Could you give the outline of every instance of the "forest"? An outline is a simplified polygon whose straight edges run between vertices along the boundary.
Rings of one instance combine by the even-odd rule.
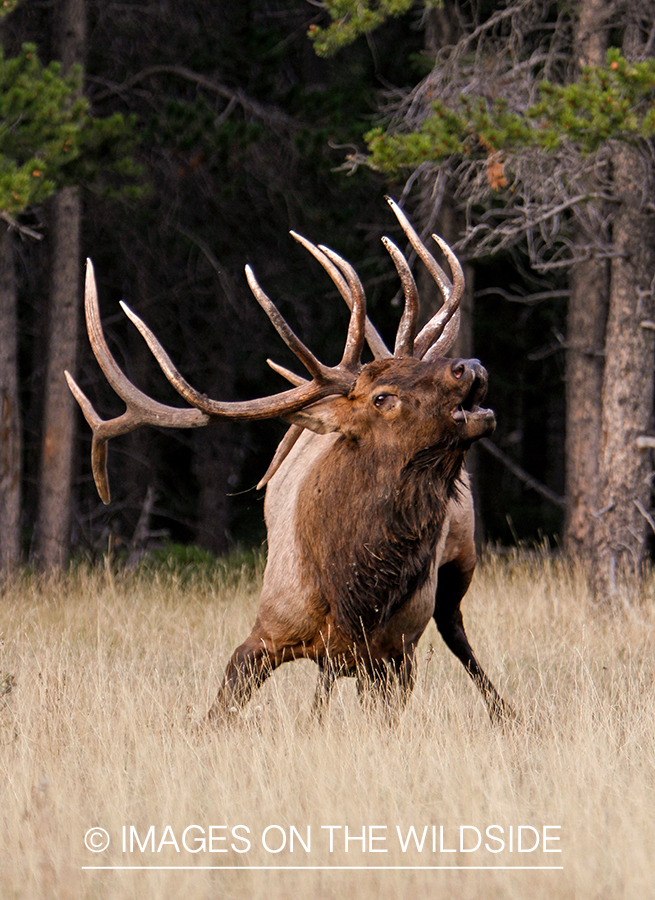
[[[467,277],[456,356],[478,357],[489,372],[488,404],[496,411],[497,431],[469,453],[481,545],[541,544],[588,561],[601,599],[612,596],[619,576],[641,571],[650,558],[655,530],[652,489],[655,286],[655,11],[647,0],[513,0],[481,3],[392,0],[245,0],[239,4],[204,0],[24,0],[4,5],[1,30],[0,237],[0,567],[62,568],[72,559],[116,554],[132,566],[147,550],[169,544],[194,545],[215,555],[264,542],[263,491],[256,489],[285,430],[282,422],[226,422],[191,431],[142,428],[113,440],[109,453],[110,505],[103,505],[96,492],[90,464],[91,434],[62,375],[67,368],[104,419],[123,411],[92,355],[83,320],[84,258],[94,263],[105,335],[118,364],[141,390],[165,403],[181,405],[118,303],[126,301],[153,329],[189,382],[213,399],[251,399],[285,389],[265,360],[295,366],[249,291],[244,269],[247,263],[303,341],[328,365],[340,358],[348,313],[334,286],[288,231],[331,247],[350,261],[363,281],[372,322],[391,341],[401,312],[398,277],[380,238],[406,242],[384,198],[398,200],[427,243],[436,231],[455,249]],[[424,317],[440,303],[420,263],[415,265]]]

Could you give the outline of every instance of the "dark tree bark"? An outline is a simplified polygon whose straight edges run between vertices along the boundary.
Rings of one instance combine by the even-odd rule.
[[[18,384],[18,336],[16,283],[14,265],[13,237],[11,231],[4,223],[0,223],[0,570],[10,570],[20,562],[21,474],[22,442]]]
[[[606,261],[592,259],[573,266],[569,276],[569,302],[567,320],[566,393],[566,497],[567,505],[564,538],[567,553],[588,560],[593,552],[595,515],[600,507],[598,494],[599,482],[598,466],[599,462],[602,409],[602,390],[604,366],[604,346],[609,284],[609,267]]]
[[[616,257],[612,259],[602,403],[601,441],[599,466],[600,508],[596,515],[597,522],[593,566],[595,592],[598,600],[615,602],[626,597],[625,591],[630,579],[641,574],[647,558],[647,536],[650,526],[647,516],[652,494],[652,454],[639,448],[637,439],[651,429],[653,420],[655,334],[641,325],[655,316],[655,216],[644,207],[645,191],[652,190],[652,167],[649,159],[636,147],[623,144],[616,151],[613,159],[615,190],[618,206],[613,221],[613,246]],[[624,33],[623,52],[627,59],[638,58],[643,51],[644,36],[636,9],[629,9]]]
[[[64,369],[75,372],[80,302],[81,264],[80,238],[82,206],[79,188],[68,187],[61,190],[52,200],[52,251],[48,346],[39,485],[39,502],[35,553],[38,564],[45,569],[61,567],[67,560],[69,553],[73,469],[73,443],[75,431],[75,403],[64,379]],[[74,64],[82,64],[84,60],[86,29],[86,15],[85,0],[59,0],[55,7],[58,29],[58,53],[65,72]]]
[[[593,553],[595,514],[600,507],[598,493],[599,488],[598,471],[602,410],[602,388],[604,365],[604,346],[609,286],[609,265],[607,260],[592,258],[572,265],[569,275],[569,300],[567,320],[566,387],[566,448],[565,488],[567,505],[564,529],[564,545],[568,554],[589,561]],[[583,0],[580,7],[576,38],[578,66],[603,64],[608,46],[605,0]],[[578,248],[591,242],[581,223],[573,239]],[[592,193],[595,187],[591,183],[589,188]]]
[[[39,481],[39,502],[36,541],[36,560],[43,569],[59,568],[65,564],[69,553],[73,464],[73,443],[76,419],[76,405],[65,381],[64,370],[75,371],[80,303],[80,235],[81,203],[77,188],[62,189],[52,202],[52,262],[47,361]]]
[[[641,211],[645,164],[638,151],[623,145],[615,155],[615,182],[620,204],[614,220],[614,245],[617,258],[612,261],[609,314],[607,328],[600,459],[599,468],[600,491],[594,564],[596,594],[600,600],[614,599],[620,591],[622,578],[641,573],[647,554],[646,536],[650,527],[644,514],[650,506],[652,467],[650,453],[638,448],[636,439],[651,429],[653,404],[653,374],[655,362],[655,334],[640,325],[645,320],[652,320],[655,312],[653,289],[655,274],[655,219]]]

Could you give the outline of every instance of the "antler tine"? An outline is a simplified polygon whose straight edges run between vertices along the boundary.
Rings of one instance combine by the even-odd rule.
[[[325,380],[325,368],[313,354],[295,334],[279,312],[277,308],[259,285],[250,266],[245,267],[247,280],[252,292],[282,339],[300,360],[314,378],[318,380]]]
[[[123,373],[108,348],[101,325],[94,271],[91,261],[87,260],[85,284],[85,314],[90,342],[95,356],[109,384],[128,407],[123,414],[111,420],[104,420],[99,416],[86,396],[69,373],[64,372],[69,386],[93,432],[92,449],[92,468],[98,493],[105,504],[110,503],[110,493],[107,472],[107,443],[111,438],[134,430],[142,424],[148,424],[169,427],[200,427],[209,423],[209,416],[196,409],[181,409],[170,407],[153,400],[136,388]]]
[[[386,197],[388,202],[410,242],[438,285],[444,297],[444,303],[442,307],[423,328],[414,342],[414,356],[422,358],[442,334],[446,325],[456,313],[464,287],[464,278],[461,266],[454,253],[444,240],[436,235],[431,236],[437,242],[448,260],[453,276],[453,284],[431,254],[427,249],[399,206],[390,197]]]
[[[323,245],[319,245],[319,249],[334,263],[338,266],[345,277],[351,293],[353,302],[351,309],[351,314],[347,337],[341,362],[337,368],[344,369],[350,372],[358,372],[361,365],[361,357],[365,336],[366,304],[364,290],[360,280],[353,267],[345,259],[329,248]]]
[[[443,357],[450,351],[456,340],[459,332],[460,324],[460,309],[458,308],[452,317],[446,324],[441,334],[438,338],[426,352],[423,357],[424,360],[431,361],[439,357]]]
[[[414,249],[423,262],[438,285],[444,297],[448,297],[452,288],[450,281],[443,270],[425,246],[417,233],[405,215],[402,209],[389,197],[385,198],[391,207],[398,221]]]
[[[265,473],[256,486],[257,490],[265,487],[273,476],[278,470],[295,445],[305,428],[301,425],[292,424],[276,449],[274,456]],[[306,383],[306,379],[267,358],[267,365],[296,387]]]
[[[307,379],[276,363],[270,359],[265,360],[271,369],[282,376],[294,386],[299,386],[307,383]]]
[[[406,357],[412,357],[414,353],[414,342],[416,335],[419,310],[419,300],[417,287],[409,266],[404,256],[398,247],[388,237],[383,237],[382,241],[385,247],[390,254],[400,277],[405,297],[405,307],[398,327],[393,355],[397,358]]]
[[[107,446],[108,438],[98,439],[98,433],[101,426],[109,424],[101,419],[84,393],[79,387],[69,372],[65,370],[64,372],[69,388],[80,406],[87,422],[92,429],[92,450],[91,455],[93,476],[99,496],[105,505],[109,504],[111,497],[108,480],[107,463]]]
[[[464,287],[464,277],[462,268],[453,251],[443,239],[433,234],[433,238],[439,245],[449,262],[453,278],[453,283],[448,294],[444,293],[444,303],[442,307],[422,329],[415,342],[415,353],[420,358],[424,358],[428,351],[436,344],[440,344],[440,351],[438,355],[444,355],[451,347],[457,337],[460,319],[459,306]],[[441,339],[445,336],[445,327],[455,319],[457,325],[449,330],[449,337],[447,341]]]
[[[293,230],[290,232],[291,236],[310,252],[325,269],[332,279],[335,285],[350,308],[353,302],[351,293],[347,283],[338,267],[314,244],[306,238]]]
[[[448,261],[453,279],[452,289],[454,294],[460,296],[463,292],[465,284],[464,273],[458,258],[452,249],[442,237],[432,233],[432,238],[437,242]]]
[[[353,298],[347,283],[340,271],[325,254],[319,248],[306,238],[291,230],[292,237],[308,250],[323,267],[330,276],[351,311],[353,307]],[[378,331],[367,316],[365,320],[365,334],[368,345],[375,359],[390,358],[392,355]]]
[[[258,490],[265,487],[291,451],[304,430],[303,426],[294,424],[290,426],[277,448],[273,458],[267,470],[256,486]]]

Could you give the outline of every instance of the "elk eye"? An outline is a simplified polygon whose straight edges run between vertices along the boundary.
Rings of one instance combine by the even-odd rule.
[[[382,393],[375,396],[373,402],[375,407],[379,409],[384,405],[386,400],[393,395]]]

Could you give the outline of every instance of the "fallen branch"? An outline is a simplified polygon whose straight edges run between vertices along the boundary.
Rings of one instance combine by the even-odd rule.
[[[566,500],[552,491],[528,473],[492,442],[487,438],[482,438],[478,443],[484,447],[488,452],[502,463],[511,473],[525,484],[527,488],[534,490],[550,502],[562,509],[566,509]]]
[[[296,132],[299,128],[297,121],[274,107],[260,103],[250,97],[240,89],[233,89],[211,78],[179,65],[153,65],[142,70],[120,84],[113,83],[105,79],[94,78],[90,80],[107,88],[91,96],[93,103],[97,104],[114,95],[128,93],[139,83],[152,77],[168,74],[196,84],[224,98],[233,107],[236,103],[248,114],[264,122],[273,129]]]
[[[651,515],[646,511],[641,502],[637,500],[633,500],[634,505],[650,526],[655,534],[655,522]]]

